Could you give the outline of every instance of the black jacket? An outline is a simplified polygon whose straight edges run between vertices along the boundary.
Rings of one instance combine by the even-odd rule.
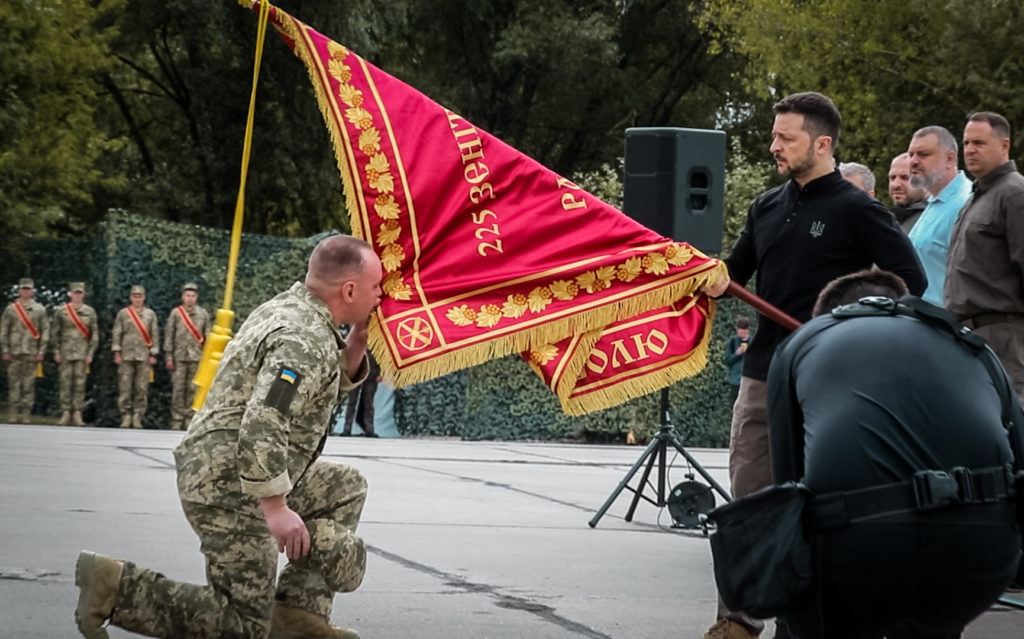
[[[732,279],[743,286],[757,272],[756,294],[803,323],[808,320],[818,295],[824,286],[835,278],[876,265],[903,277],[911,294],[920,295],[928,283],[915,251],[893,216],[882,204],[847,181],[836,170],[801,187],[791,180],[758,196],[749,210],[746,225],[726,261]],[[772,355],[776,347],[790,332],[786,329],[761,315],[756,334],[745,357],[743,376],[765,381]]]

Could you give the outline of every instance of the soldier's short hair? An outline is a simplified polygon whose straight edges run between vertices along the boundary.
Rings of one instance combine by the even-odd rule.
[[[358,238],[347,235],[335,235],[323,239],[314,249],[309,260],[308,275],[323,281],[332,281],[346,276],[363,267],[365,251],[373,249],[370,244]]]
[[[773,108],[775,114],[793,113],[804,116],[803,129],[810,135],[812,143],[817,137],[824,135],[831,137],[833,150],[838,144],[842,117],[830,98],[820,93],[814,92],[803,92],[789,95],[775,104]]]

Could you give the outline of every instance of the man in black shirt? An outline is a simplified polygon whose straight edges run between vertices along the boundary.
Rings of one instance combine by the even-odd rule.
[[[776,104],[771,148],[780,173],[790,180],[757,196],[750,209],[745,227],[726,261],[732,279],[744,285],[757,272],[756,294],[800,321],[808,320],[817,295],[828,282],[840,276],[877,265],[900,276],[915,295],[927,288],[924,274],[913,247],[887,208],[843,178],[835,166],[833,154],[842,118],[830,98],[818,93],[797,93]],[[760,315],[757,332],[746,354],[739,395],[734,407],[730,441],[730,480],[734,497],[741,497],[771,484],[765,391],[768,367],[775,348],[789,334],[786,328]],[[764,624],[727,608],[719,601],[718,622],[706,633],[705,639],[745,639],[758,636]]]
[[[824,290],[814,311],[816,317],[779,346],[767,380],[773,482],[802,481],[816,497],[805,519],[813,532],[817,551],[817,576],[811,595],[785,613],[790,628],[798,637],[876,639],[887,637],[959,637],[964,626],[997,599],[1013,576],[1021,545],[1013,504],[1008,497],[1013,456],[1003,421],[1005,407],[996,385],[1002,382],[1010,412],[1018,413],[1007,378],[991,352],[966,345],[945,325],[875,310],[907,292],[901,281],[889,272],[867,271],[838,279]],[[924,510],[917,505],[915,476],[949,483],[966,505],[951,503]],[[867,303],[842,307],[866,295],[880,295]],[[991,358],[995,379],[982,358]],[[943,471],[946,478],[928,471]]]

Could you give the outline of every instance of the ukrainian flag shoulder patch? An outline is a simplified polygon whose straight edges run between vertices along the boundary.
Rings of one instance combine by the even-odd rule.
[[[292,368],[282,367],[270,387],[264,401],[265,405],[278,411],[284,415],[288,415],[291,405],[303,376]]]

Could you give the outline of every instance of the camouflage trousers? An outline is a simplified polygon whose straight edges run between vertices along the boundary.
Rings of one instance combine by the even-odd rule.
[[[59,397],[61,412],[81,411],[84,407],[87,366],[85,360],[68,360],[64,357],[59,365]]]
[[[35,374],[37,366],[35,355],[12,355],[8,367],[9,408],[12,413],[22,413],[27,414],[31,412],[34,402],[34,394]]]
[[[366,496],[366,479],[354,468],[317,460],[287,496],[288,505],[304,519],[311,536],[311,550],[305,557],[288,562],[274,585],[278,561],[277,542],[268,534],[265,522],[239,512],[191,502],[181,502],[187,518],[201,541],[201,549],[206,559],[208,585],[203,586],[170,580],[161,574],[125,561],[111,624],[150,637],[179,638],[264,639],[268,636],[274,601],[330,618],[334,593],[354,591],[362,582],[366,563],[364,542],[355,533]]]
[[[172,425],[177,425],[190,419],[193,413],[191,406],[194,398],[196,388],[192,381],[195,375],[199,363],[179,360],[175,359],[172,374],[172,394],[171,411]]]
[[[151,368],[147,360],[138,361],[123,361],[119,368],[119,381],[118,408],[122,416],[133,413],[144,414],[147,407]]]

